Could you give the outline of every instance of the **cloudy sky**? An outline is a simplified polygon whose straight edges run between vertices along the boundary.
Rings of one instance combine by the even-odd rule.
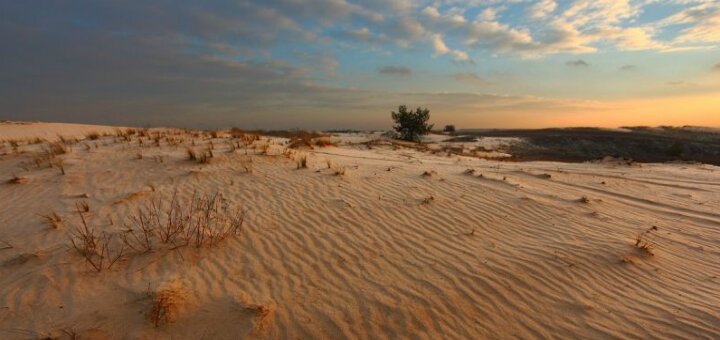
[[[0,119],[60,121],[131,125],[168,125],[207,128],[233,125],[251,128],[384,128],[390,125],[389,112],[399,104],[428,107],[436,124],[452,123],[466,128],[501,127],[660,125],[720,125],[720,0],[447,0],[429,1],[397,0],[234,0],[200,1],[178,0],[138,1],[104,0],[4,1],[0,13]]]

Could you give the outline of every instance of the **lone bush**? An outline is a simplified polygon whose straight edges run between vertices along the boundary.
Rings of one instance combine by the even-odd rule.
[[[398,111],[390,113],[395,123],[394,129],[400,134],[401,139],[409,141],[419,141],[421,136],[428,133],[432,129],[433,125],[427,123],[430,117],[429,110],[418,107],[415,112],[409,111],[405,105],[400,105]]]

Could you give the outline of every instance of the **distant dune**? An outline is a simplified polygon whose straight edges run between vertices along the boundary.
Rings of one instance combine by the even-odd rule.
[[[499,161],[513,156],[507,148],[523,140],[499,136],[470,143],[446,143],[443,135],[422,146],[385,139],[379,134],[337,134],[329,136],[295,133],[260,136],[238,130],[198,131],[171,129],[132,129],[85,125],[1,123],[0,134],[0,339],[68,338],[95,339],[235,339],[239,338],[286,339],[679,338],[720,339],[720,167],[704,164],[643,164],[615,158],[583,163]]]

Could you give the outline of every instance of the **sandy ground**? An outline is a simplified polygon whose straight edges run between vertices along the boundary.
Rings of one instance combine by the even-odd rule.
[[[60,156],[63,168],[32,165],[45,144],[21,144],[15,149],[5,142],[0,154],[0,339],[68,338],[97,339],[339,339],[658,338],[720,338],[720,168],[706,165],[589,163],[573,164],[543,162],[511,163],[423,152],[408,148],[354,144],[303,150],[286,150],[282,140],[259,140],[248,150],[230,150],[231,139],[181,133],[156,144],[148,137],[129,136],[127,140],[113,136],[77,142]],[[71,247],[69,241],[83,216],[96,231],[115,236],[127,232],[128,220],[139,206],[176,192],[185,198],[195,192],[221,195],[224,204],[247,211],[241,232],[212,247],[161,247],[147,253],[125,253],[111,268],[97,272]],[[51,124],[0,126],[0,139],[63,134],[82,136],[100,128]],[[207,165],[188,160],[186,148],[207,148],[212,141],[214,157]],[[156,325],[152,318],[161,292],[172,293],[166,316]],[[54,212],[60,217],[54,227],[42,216]],[[88,202],[88,212],[76,212],[81,201]],[[308,168],[296,168],[305,156]]]

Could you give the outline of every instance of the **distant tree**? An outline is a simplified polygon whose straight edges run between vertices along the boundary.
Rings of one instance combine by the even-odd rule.
[[[428,133],[433,128],[432,124],[428,125],[427,122],[430,117],[429,110],[418,107],[415,112],[409,111],[405,105],[400,105],[397,112],[392,111],[391,115],[395,123],[394,129],[400,134],[400,139],[411,141],[420,141],[421,136]]]
[[[449,133],[454,133],[456,130],[455,126],[453,125],[446,125],[443,131]]]

